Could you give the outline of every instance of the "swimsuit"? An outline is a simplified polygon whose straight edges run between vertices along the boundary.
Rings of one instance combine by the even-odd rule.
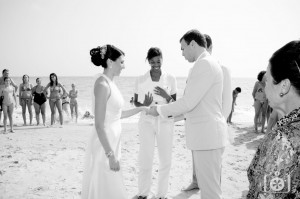
[[[15,101],[13,97],[14,90],[15,89],[11,86],[4,88],[2,92],[4,97],[3,99],[2,106],[8,106],[12,104],[15,104]]]
[[[24,95],[23,94],[22,92],[20,99],[21,98],[21,103],[26,103],[30,101],[31,101],[32,98],[30,97],[32,97],[31,92],[31,88],[29,87],[25,87],[25,85],[22,85],[21,90],[23,92],[30,92],[30,96],[28,97],[29,96],[25,97],[21,97]]]
[[[264,88],[260,83],[258,87],[258,88],[255,94],[255,100],[258,100],[262,105],[266,100],[266,95],[264,89]]]
[[[54,87],[50,87],[50,93],[55,92],[55,91],[59,93],[60,93],[60,87],[58,86],[52,86]],[[53,97],[55,98],[50,98],[50,102],[51,101],[55,103],[59,100],[60,100],[60,97],[58,96]],[[51,94],[50,95],[51,97]]]
[[[75,106],[77,105],[77,101],[76,99],[77,95],[76,97],[77,94],[77,91],[75,91],[75,93],[72,91],[70,91],[70,97],[71,101],[70,99],[70,105]]]
[[[67,102],[67,97],[62,97],[62,105],[70,103],[69,102],[68,100]]]
[[[34,102],[41,106],[43,104],[47,101],[45,94],[43,92],[41,93],[37,93],[35,90],[34,95]]]

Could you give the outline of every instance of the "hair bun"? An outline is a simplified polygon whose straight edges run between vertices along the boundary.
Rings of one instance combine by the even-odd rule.
[[[93,56],[99,53],[100,53],[100,46],[96,47],[98,48],[94,48],[90,50],[90,55]]]
[[[92,63],[96,66],[98,66],[102,65],[102,61],[100,51],[101,51],[101,47],[99,46],[96,48],[94,48],[90,50],[91,59]]]

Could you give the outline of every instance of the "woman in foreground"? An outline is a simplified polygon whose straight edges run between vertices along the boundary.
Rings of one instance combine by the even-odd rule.
[[[266,84],[265,91],[271,107],[281,115],[285,115],[276,124],[274,128],[266,135],[257,150],[248,170],[249,187],[249,191],[247,195],[247,199],[263,199],[267,198],[278,199],[300,199],[300,166],[299,162],[300,146],[300,39],[287,44],[275,52],[269,61],[269,65],[266,74]]]
[[[121,118],[126,118],[136,114],[143,110],[149,110],[145,107],[140,107],[129,110],[122,111],[124,100],[119,90],[113,80],[115,76],[119,76],[124,67],[124,53],[119,49],[111,45],[106,45],[104,46],[95,48],[90,51],[91,60],[95,66],[102,66],[104,70],[95,81],[94,88],[93,108],[95,117],[94,120],[94,126],[92,135],[88,144],[83,180],[82,197],[84,199],[120,199],[127,198],[126,192],[120,168],[121,148],[120,138],[121,130]]]

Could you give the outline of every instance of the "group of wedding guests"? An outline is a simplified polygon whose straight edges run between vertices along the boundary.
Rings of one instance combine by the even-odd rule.
[[[228,142],[227,120],[231,111],[233,94],[237,95],[241,89],[232,92],[230,88],[230,76],[227,75],[226,68],[222,67],[209,53],[205,36],[197,30],[190,30],[181,37],[180,42],[182,54],[187,61],[195,63],[189,72],[183,97],[177,99],[176,79],[170,74],[161,69],[163,61],[162,53],[160,49],[156,47],[149,49],[146,58],[150,66],[150,70],[136,80],[135,92],[133,102],[136,107],[129,110],[121,110],[124,103],[122,95],[114,82],[114,77],[118,76],[125,67],[125,52],[112,45],[106,45],[93,48],[90,52],[92,63],[96,66],[101,66],[105,69],[98,76],[94,84],[93,108],[95,115],[95,121],[92,135],[87,148],[83,181],[82,198],[87,199],[118,199],[127,198],[126,190],[124,186],[120,161],[121,155],[121,119],[126,118],[141,112],[138,124],[140,144],[138,162],[139,169],[137,199],[143,199],[148,198],[151,186],[153,155],[156,140],[159,159],[159,169],[156,198],[165,199],[167,196],[169,175],[171,164],[172,141],[174,122],[185,119],[186,146],[192,151],[193,165],[197,186],[185,188],[189,190],[199,188],[202,199],[222,199],[221,180],[222,157],[225,147]],[[249,188],[247,199],[266,198],[300,198],[300,168],[299,164],[300,140],[300,40],[295,40],[288,43],[273,54],[269,62],[265,76],[266,80],[265,93],[271,107],[283,116],[261,142],[248,170]]]
[[[72,84],[72,88],[68,93],[62,84],[58,82],[58,78],[55,73],[51,73],[49,77],[50,81],[46,86],[42,86],[40,78],[36,78],[36,85],[34,86],[30,83],[30,79],[28,75],[23,75],[21,84],[18,87],[13,80],[9,75],[9,69],[4,69],[2,73],[0,80],[1,111],[3,111],[4,117],[3,121],[4,127],[4,132],[2,133],[7,133],[7,117],[10,122],[10,132],[14,133],[13,124],[13,113],[15,108],[17,108],[17,97],[19,97],[19,104],[22,109],[22,116],[24,125],[27,125],[26,110],[28,110],[29,116],[29,125],[32,125],[33,116],[32,109],[32,104],[34,107],[37,125],[40,125],[40,114],[42,117],[42,121],[44,126],[46,126],[46,101],[49,100],[49,104],[51,111],[51,127],[55,122],[56,109],[58,110],[60,127],[62,127],[63,123],[63,110],[68,110],[66,106],[70,106],[72,121],[74,116],[77,123],[78,113],[78,109],[77,98],[78,92],[76,89],[75,84]],[[70,97],[70,101],[66,100]],[[47,92],[49,88],[50,92]],[[1,119],[1,113],[0,115],[0,121]]]

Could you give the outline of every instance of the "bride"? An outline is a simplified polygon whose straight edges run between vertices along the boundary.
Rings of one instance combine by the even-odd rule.
[[[88,143],[83,179],[82,196],[83,199],[125,199],[127,196],[120,168],[121,148],[120,138],[121,130],[121,123],[120,119],[129,117],[147,109],[146,107],[138,107],[130,110],[122,111],[122,107],[124,103],[123,97],[113,80],[115,76],[119,76],[124,66],[124,52],[112,45],[105,45],[105,46],[94,48],[90,51],[91,59],[92,63],[96,66],[102,66],[104,69],[103,74],[99,75],[94,84],[93,109],[95,117],[92,135]]]

